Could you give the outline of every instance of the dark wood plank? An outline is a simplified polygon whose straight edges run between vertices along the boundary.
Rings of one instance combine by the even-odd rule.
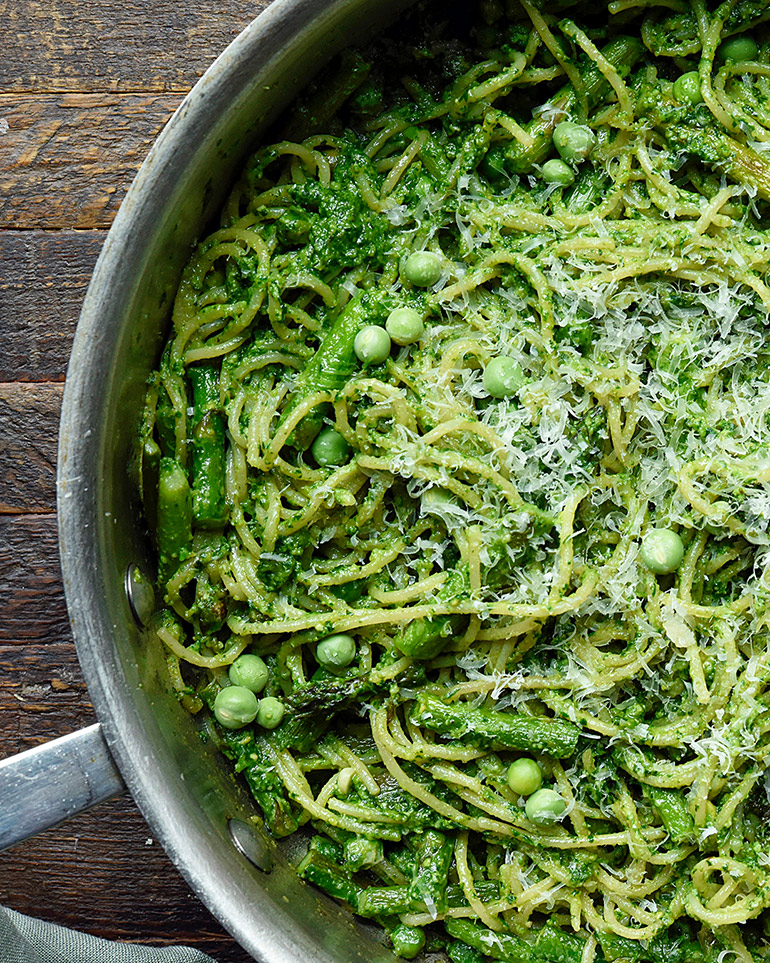
[[[95,262],[105,238],[105,231],[0,231],[0,381],[64,381],[66,365],[81,305]]]
[[[0,644],[0,717],[4,720],[0,730],[0,758],[24,751],[52,738],[91,724],[96,721],[76,655],[74,642],[70,640],[61,642],[29,642],[23,645]]]
[[[50,383],[36,384],[0,383],[0,513],[51,512],[55,510],[56,490],[56,464],[58,425],[63,389],[61,384]]]
[[[70,92],[158,90],[188,90],[215,57],[268,3],[264,0],[230,0],[216,9],[210,4],[183,4],[176,0],[154,0],[152,4],[137,0],[31,0],[0,5],[11,9],[5,15],[3,55],[0,59],[0,89],[10,92],[66,91]]]
[[[215,955],[220,962],[245,963],[249,958],[214,921],[167,858],[128,793],[14,847],[0,857],[0,902],[23,912],[111,939],[125,939],[159,945],[187,942]],[[75,654],[74,643],[0,645],[0,720],[0,757],[8,756],[96,721]]]
[[[118,95],[107,94],[18,95],[0,94],[0,115],[9,127],[0,140],[0,228],[94,229],[109,227],[130,183],[151,145],[181,100],[181,94],[157,94],[138,93]]]
[[[64,597],[59,563],[56,518],[54,514],[0,515],[0,603],[2,607],[0,621],[0,642],[21,643],[32,641],[56,642],[71,639],[71,634]]]

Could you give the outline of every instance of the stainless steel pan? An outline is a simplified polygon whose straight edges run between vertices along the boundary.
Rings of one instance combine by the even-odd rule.
[[[371,35],[408,4],[408,0],[277,0],[232,43],[194,87],[153,147],[121,206],[98,262],[82,309],[67,377],[60,431],[58,495],[61,557],[67,599],[78,655],[100,723],[0,763],[0,850],[122,790],[125,782],[154,832],[198,896],[246,950],[263,963],[373,963],[394,959],[370,931],[295,876],[290,853],[265,836],[254,818],[255,808],[213,748],[199,740],[194,721],[169,694],[161,654],[147,639],[141,623],[153,604],[136,572],[152,570],[136,495],[127,470],[147,375],[158,358],[178,277],[194,243],[218,209],[236,172],[265,129],[309,79],[342,45]]]

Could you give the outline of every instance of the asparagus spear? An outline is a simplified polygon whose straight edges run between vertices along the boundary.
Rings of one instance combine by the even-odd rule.
[[[330,858],[330,854],[319,842],[323,838],[316,836],[311,842],[308,852],[297,867],[297,872],[300,877],[313,883],[330,895],[335,898],[343,900],[351,907],[356,907],[362,889],[353,881],[343,868]]]
[[[505,932],[494,933],[486,927],[466,919],[450,919],[445,920],[446,931],[449,935],[476,950],[484,956],[505,961],[509,963],[530,963],[537,958],[533,956],[531,945],[521,938]]]
[[[220,406],[219,372],[212,364],[189,367],[188,374],[193,386],[194,420],[192,455],[193,492],[192,499],[194,520],[202,527],[221,527],[226,523],[228,512],[225,497],[225,478],[226,462],[224,422]]]
[[[674,843],[682,843],[692,839],[694,831],[694,820],[688,809],[684,793],[680,790],[666,789],[648,786],[644,789]]]
[[[267,737],[254,731],[225,731],[222,736],[222,752],[230,758],[236,760],[235,772],[243,772],[252,793],[263,812],[266,824],[271,833],[278,837],[288,836],[297,830],[299,824],[293,812],[282,781],[276,774],[274,756],[270,750]]]
[[[758,195],[765,200],[770,200],[770,164],[756,151],[740,142],[716,125],[711,115],[703,107],[694,113],[691,105],[681,105],[672,101],[663,88],[656,84],[647,89],[639,101],[639,112],[648,119],[665,140],[670,150],[699,160],[738,183],[756,190]]]
[[[336,391],[344,385],[356,367],[354,343],[357,333],[368,322],[368,315],[363,296],[359,295],[351,299],[336,320],[320,346],[298,378],[294,393],[284,412],[282,425],[300,403],[311,394],[318,391]],[[320,405],[304,417],[292,432],[288,442],[303,450],[309,446],[322,427],[325,411]]]
[[[440,615],[417,620],[409,623],[398,635],[394,641],[395,647],[402,653],[415,659],[428,660],[436,657],[450,641],[452,635],[459,630],[464,618],[451,615]],[[449,601],[467,591],[466,571],[462,568],[453,570],[437,594],[437,601]]]
[[[418,838],[417,849],[417,861],[414,874],[408,888],[411,900],[420,901],[440,914],[445,913],[447,908],[447,882],[453,854],[453,844],[445,835],[434,830],[427,830]]]
[[[473,745],[549,754],[557,758],[567,757],[575,751],[579,729],[571,723],[560,720],[510,714],[493,710],[474,708],[466,703],[447,704],[429,693],[419,693],[412,711],[412,719],[418,724],[455,739],[461,739]]]
[[[357,914],[369,918],[393,915],[408,912],[425,912],[427,906],[423,900],[415,899],[410,892],[410,885],[374,886],[364,889],[359,896]],[[443,901],[445,908],[468,906],[462,887],[458,884],[448,884]],[[475,886],[479,897],[484,901],[492,901],[500,897],[500,887],[495,881],[478,881]],[[438,912],[445,912],[444,908]]]
[[[165,457],[160,458],[157,506],[157,521],[156,532],[159,560],[159,579],[164,584],[169,580],[180,563],[188,554],[192,540],[192,513],[190,488],[185,471],[177,461],[171,458]]]
[[[512,963],[577,963],[581,962],[585,942],[580,938],[547,923],[539,930],[537,938],[530,942],[512,934],[503,932],[493,933],[483,926],[464,919],[449,919],[445,921],[446,930],[450,935],[486,956]]]
[[[520,174],[529,172],[535,164],[541,163],[547,158],[551,148],[554,129],[559,123],[570,115],[577,105],[577,95],[572,85],[567,83],[544,107],[538,115],[524,129],[533,139],[533,143],[527,147],[516,141],[502,147],[493,148],[487,156],[486,165],[488,171],[503,170]],[[642,44],[633,37],[620,36],[606,45],[601,51],[606,60],[623,76],[627,75],[633,66],[641,57],[644,51]],[[609,85],[603,75],[594,64],[590,64],[583,73],[586,97],[590,108],[595,107],[607,94]]]

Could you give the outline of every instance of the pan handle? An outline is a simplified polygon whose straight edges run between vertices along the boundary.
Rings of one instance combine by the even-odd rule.
[[[0,760],[0,851],[55,825],[73,815],[123,793],[125,786],[104,738],[101,725],[97,723],[7,758]]]

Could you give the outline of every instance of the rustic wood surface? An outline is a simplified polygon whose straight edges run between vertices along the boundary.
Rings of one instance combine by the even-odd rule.
[[[55,506],[55,470],[57,425],[68,356],[82,298],[104,237],[135,172],[151,144],[183,96],[217,55],[269,0],[224,0],[194,3],[165,0],[0,0],[0,18],[4,25],[0,77],[0,758],[95,721],[70,634],[58,563]],[[0,855],[0,902],[19,911],[107,938],[159,944],[186,943],[206,951],[222,963],[246,963],[250,959],[199,903],[158,845],[130,797],[126,795],[59,826]]]

